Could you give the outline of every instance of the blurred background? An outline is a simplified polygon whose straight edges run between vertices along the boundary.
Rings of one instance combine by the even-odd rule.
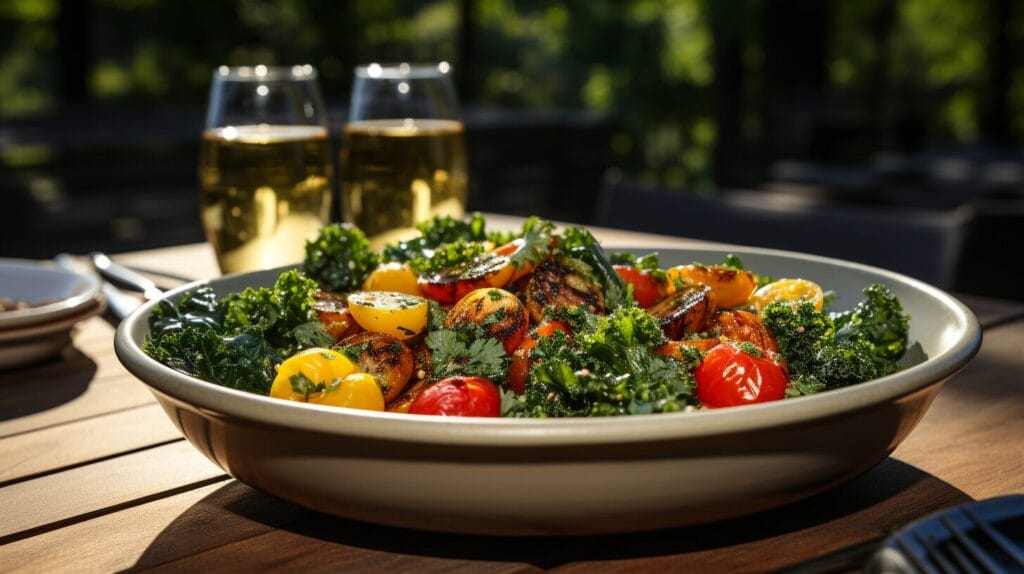
[[[51,257],[57,252],[120,251],[201,241],[195,165],[211,71],[215,65],[311,63],[319,69],[337,147],[354,65],[375,61],[450,61],[463,104],[470,158],[470,209],[522,214],[820,253],[884,265],[958,291],[1023,299],[1020,231],[1024,222],[1024,4],[1021,0],[562,0],[234,0],[0,0],[0,256]]]

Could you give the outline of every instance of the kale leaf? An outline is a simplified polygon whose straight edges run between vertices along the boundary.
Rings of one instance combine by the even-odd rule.
[[[447,244],[459,242],[478,242],[486,240],[485,222],[481,214],[475,212],[469,221],[465,221],[448,216],[437,216],[416,225],[421,235],[413,239],[385,246],[382,257],[386,261],[409,262],[415,259],[429,260],[435,249]]]
[[[469,242],[459,238],[459,240],[439,246],[429,251],[430,255],[425,254],[414,256],[408,260],[409,267],[419,275],[441,272],[468,263],[484,253],[484,244],[477,242]]]
[[[873,284],[863,290],[867,298],[850,311],[833,315],[836,331],[836,338],[840,340],[859,338],[867,341],[874,347],[874,353],[884,358],[895,361],[902,357],[907,348],[910,317],[904,313],[901,303],[891,291],[879,284]]]
[[[338,292],[350,292],[360,289],[369,273],[379,264],[380,258],[376,253],[370,250],[370,244],[362,230],[352,225],[345,223],[339,224],[335,223],[322,228],[318,237],[313,241],[306,243],[304,269],[305,273],[329,291]]]
[[[148,355],[180,372],[232,388],[267,395],[275,373],[275,367],[282,359],[281,354],[265,340],[248,332],[228,334],[223,328],[223,311],[210,287],[201,287],[183,296],[176,305],[165,300],[155,308],[150,318],[151,334],[144,340],[143,349]]]
[[[821,390],[838,388],[891,374],[898,369],[897,362],[903,355],[907,347],[909,320],[897,298],[884,286],[876,284],[863,289],[867,298],[850,311],[832,317],[816,311],[810,303],[774,302],[764,309],[762,318],[765,325],[777,340],[781,353],[789,367],[791,383],[787,396],[810,394]]]
[[[312,303],[317,284],[294,269],[281,274],[273,288],[248,289],[219,301],[210,287],[200,287],[186,294],[176,302],[164,301],[155,308],[150,318],[150,333],[142,346],[148,355],[178,371],[221,385],[264,395],[268,393],[278,364],[298,349],[329,345],[332,341],[317,320]]]
[[[652,350],[666,341],[665,336],[652,318],[644,310],[634,307],[624,307],[613,311],[611,315],[575,321],[583,329],[576,331],[575,344],[570,344],[564,333],[557,331],[549,337],[539,338],[531,356],[535,359],[525,393],[514,401],[506,401],[506,415],[523,417],[599,416],[677,411],[693,403],[692,364],[653,354]]]
[[[265,339],[274,347],[289,355],[300,349],[318,346],[329,346],[333,341],[321,326],[314,308],[317,283],[294,269],[281,274],[272,288],[247,288],[241,292],[229,295],[221,302],[224,313],[224,329],[229,332],[240,332],[247,331]]]

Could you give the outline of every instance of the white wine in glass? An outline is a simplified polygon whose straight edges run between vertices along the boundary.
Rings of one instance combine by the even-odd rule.
[[[345,127],[342,155],[342,194],[345,219],[361,228],[368,236],[374,248],[415,236],[415,225],[435,215],[463,216],[468,184],[466,151],[463,125],[459,117],[457,99],[449,77],[450,67],[444,62],[437,65],[372,65],[356,68],[349,119]]]
[[[258,66],[253,68],[220,68],[214,75],[206,128],[202,136],[199,165],[202,220],[209,240],[215,249],[222,272],[230,273],[269,268],[303,261],[305,240],[314,238],[330,216],[333,170],[326,120],[315,74],[311,67],[272,68]]]

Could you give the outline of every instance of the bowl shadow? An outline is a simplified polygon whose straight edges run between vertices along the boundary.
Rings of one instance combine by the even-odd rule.
[[[80,351],[69,341],[67,346],[56,356],[41,361],[28,366],[0,372],[0,388],[4,388],[4,393],[0,394],[0,422],[17,418],[48,410],[73,400],[84,393],[97,372],[97,364],[89,357]],[[39,381],[45,381],[46,385],[41,385]]]
[[[793,556],[808,558],[886,535],[914,520],[938,510],[972,500],[967,494],[918,468],[890,457],[852,481],[799,502],[746,516],[706,524],[647,532],[610,535],[554,537],[498,537],[445,534],[375,525],[316,513],[262,493],[233,480],[188,509],[156,536],[131,569],[142,569],[181,559],[218,560],[227,560],[237,552],[284,547],[274,542],[274,536],[283,535],[282,540],[301,539],[305,552],[337,557],[354,553],[362,556],[368,569],[403,555],[415,569],[417,559],[443,559],[527,565],[543,569],[558,567],[584,570],[598,562],[619,570],[631,570],[642,559],[647,570],[664,560],[664,568],[678,569],[682,555],[688,571],[767,571],[794,562]],[[211,510],[263,526],[257,534],[211,532]],[[207,530],[207,536],[186,549],[180,538],[200,529]],[[264,558],[280,567],[287,558],[268,551]],[[260,535],[272,537],[259,543],[247,544]]]

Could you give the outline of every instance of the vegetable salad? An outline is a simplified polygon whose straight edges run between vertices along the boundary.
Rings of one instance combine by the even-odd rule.
[[[144,349],[150,356],[179,371],[220,385],[287,400],[363,409],[455,416],[555,417],[642,414],[734,406],[785,399],[859,383],[895,372],[908,344],[909,319],[898,300],[884,285],[866,285],[863,299],[848,311],[830,312],[833,297],[810,278],[773,278],[745,269],[738,258],[662,268],[656,253],[608,255],[586,229],[560,228],[538,218],[529,218],[518,232],[488,232],[483,217],[476,215],[466,221],[441,216],[418,225],[420,236],[373,253],[363,232],[347,224],[328,225],[307,247],[304,265],[282,273],[271,288],[249,289],[219,299],[205,286],[154,308]]]

